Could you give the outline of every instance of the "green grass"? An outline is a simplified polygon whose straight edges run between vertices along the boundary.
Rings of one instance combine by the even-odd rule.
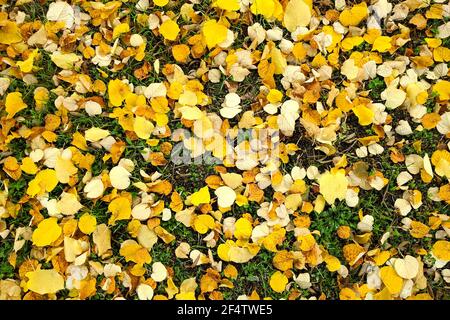
[[[377,76],[377,77],[370,81],[369,81],[368,85],[368,89],[370,89],[370,97],[375,100],[380,100],[380,96],[382,91],[386,88],[386,85],[383,79],[382,78]]]

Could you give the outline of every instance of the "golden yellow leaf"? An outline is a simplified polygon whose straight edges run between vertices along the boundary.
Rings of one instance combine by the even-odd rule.
[[[281,250],[276,253],[273,259],[273,263],[274,267],[282,271],[286,271],[293,268],[294,259],[294,255],[290,252],[285,250]]]
[[[11,44],[20,42],[22,40],[22,36],[19,28],[16,23],[11,21],[5,20],[2,21],[2,25],[0,28],[0,43],[3,44],[9,45]]]
[[[20,167],[22,171],[23,171],[28,174],[32,174],[33,175],[37,173],[38,169],[38,168],[35,163],[34,163],[30,157],[26,157],[22,159],[22,163]]]
[[[227,27],[217,22],[215,21],[217,20],[212,19],[204,23],[202,29],[202,33],[205,39],[207,45],[210,49],[221,43],[226,40],[228,31]]]
[[[354,114],[358,117],[358,121],[360,125],[365,126],[372,124],[375,115],[372,109],[369,108],[363,105],[358,105],[352,108]]]
[[[96,217],[88,213],[84,213],[80,218],[78,224],[79,229],[84,233],[86,234],[90,234],[95,231],[95,230],[97,226],[97,221]]]
[[[221,9],[228,11],[236,11],[240,9],[240,4],[238,0],[216,0],[213,2],[213,6],[215,6]]]
[[[32,243],[39,247],[43,247],[49,245],[58,239],[62,233],[62,229],[57,222],[57,218],[53,217],[45,219],[39,223],[37,228],[34,231],[32,235]]]
[[[153,3],[158,6],[162,7],[168,4],[169,0],[153,0]]]
[[[284,274],[279,271],[276,271],[271,277],[269,282],[270,286],[274,291],[278,293],[283,293],[281,292],[285,291],[287,283],[288,283],[288,279]]]
[[[138,264],[150,263],[152,259],[147,249],[143,247],[135,241],[133,240],[125,240],[121,245],[121,247],[119,253],[124,257],[127,262],[130,261],[134,262]]]
[[[205,186],[198,191],[192,194],[190,198],[193,205],[197,206],[201,204],[205,204],[210,202],[210,197],[209,188],[206,186]]]
[[[440,80],[436,82],[436,84],[432,87],[432,91],[437,93],[439,95],[438,97],[439,101],[445,101],[450,99],[450,82],[445,80]]]
[[[148,120],[143,117],[139,116],[137,116],[134,121],[133,128],[136,134],[139,138],[144,139],[146,140],[150,138],[150,136],[154,129],[154,125]]]
[[[367,5],[365,2],[361,2],[350,9],[344,9],[341,13],[339,17],[339,21],[345,26],[356,26],[360,24],[362,20],[366,18],[368,15],[368,10]]]
[[[117,107],[121,106],[123,102],[126,98],[131,92],[128,85],[118,79],[114,79],[116,80],[111,80],[108,84],[108,88],[109,100],[112,105]]]
[[[38,54],[38,49],[34,49],[29,55],[28,58],[24,61],[20,61],[16,63],[22,72],[27,73],[31,72],[33,67],[34,60]]]
[[[403,285],[403,279],[396,273],[395,269],[391,266],[385,266],[380,269],[380,277],[382,281],[385,285],[391,294],[395,295],[400,293],[402,289]]]
[[[243,218],[241,218],[236,221],[235,226],[234,236],[238,239],[241,240],[247,240],[251,237],[252,231],[252,226],[251,222],[247,219]]]
[[[271,18],[274,15],[276,7],[276,4],[274,0],[255,0],[250,7],[251,12],[256,15],[260,14],[264,16],[267,19]]]
[[[188,46],[184,44],[179,44],[172,47],[172,53],[176,61],[180,63],[186,63],[190,53],[190,50]]]
[[[33,197],[38,194],[41,194],[45,192],[51,192],[55,188],[58,183],[58,181],[55,170],[50,169],[46,169],[37,173],[35,177],[29,184],[27,190],[27,194]]]
[[[110,211],[112,215],[111,216],[108,222],[110,225],[115,223],[116,221],[121,220],[125,220],[130,219],[131,215],[131,205],[130,200],[126,197],[118,197],[111,201],[111,202],[108,207],[108,211]]]
[[[172,41],[176,39],[180,31],[178,24],[174,21],[170,19],[166,19],[161,25],[159,29],[160,33],[162,34],[165,39],[170,40]]]
[[[434,244],[432,248],[432,251],[435,256],[440,260],[446,261],[450,261],[450,242],[445,240],[439,240],[434,243]]]
[[[205,234],[209,229],[213,229],[215,227],[215,223],[213,218],[210,215],[206,214],[202,214],[197,216],[196,216],[194,220],[194,229],[201,234]]]
[[[113,32],[113,39],[114,39],[120,36],[121,34],[126,33],[130,31],[130,25],[129,27],[128,23],[121,23],[114,27]]]
[[[19,92],[11,92],[13,93],[9,93],[6,97],[5,103],[6,111],[8,114],[7,118],[9,119],[13,118],[15,114],[28,107],[27,106],[23,101],[22,98],[22,94]]]
[[[418,221],[412,221],[410,225],[410,233],[412,237],[420,239],[420,238],[424,238],[428,233],[430,229],[430,227]]]
[[[327,268],[330,272],[334,272],[339,270],[341,266],[341,264],[338,258],[334,257],[335,256],[328,255],[324,260],[327,266]]]

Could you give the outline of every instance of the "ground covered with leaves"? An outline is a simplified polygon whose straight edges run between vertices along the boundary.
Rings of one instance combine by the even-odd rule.
[[[0,0],[0,299],[441,299],[450,299],[450,81],[450,4],[443,0],[316,0],[95,0]]]

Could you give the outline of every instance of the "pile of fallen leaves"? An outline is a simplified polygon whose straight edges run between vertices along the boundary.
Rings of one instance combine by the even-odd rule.
[[[0,299],[449,299],[450,278],[450,68],[450,4],[444,0],[368,0],[363,2],[340,0],[201,0],[142,0],[96,1],[0,0]],[[188,155],[175,161],[177,149]]]

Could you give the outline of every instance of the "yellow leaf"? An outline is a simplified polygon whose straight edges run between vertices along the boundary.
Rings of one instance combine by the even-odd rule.
[[[27,194],[33,197],[33,196],[47,192],[51,192],[55,188],[58,183],[55,170],[50,169],[46,169],[39,172],[35,177],[29,184],[27,190]]]
[[[112,105],[117,107],[121,106],[123,102],[126,98],[131,92],[129,86],[120,80],[118,79],[114,79],[116,80],[111,80],[108,84],[108,90],[109,100]]]
[[[36,49],[32,51],[32,52],[25,61],[20,61],[16,63],[22,72],[27,73],[31,72],[33,66],[34,60],[36,57],[38,53],[38,49]]]
[[[53,294],[65,288],[65,282],[63,276],[54,269],[49,270],[39,270],[27,272],[25,275],[28,279],[27,288],[32,291],[42,295],[47,294]]]
[[[122,23],[114,27],[113,32],[113,39],[115,39],[121,35],[121,34],[126,33],[130,31],[130,26],[127,24],[129,23]]]
[[[176,39],[180,31],[180,29],[176,22],[172,20],[168,19],[162,23],[159,29],[159,30],[161,34],[165,39],[170,40],[172,41]]]
[[[445,80],[438,80],[434,86],[433,85],[432,91],[438,93],[439,95],[438,99],[441,101],[449,100],[450,98],[450,82]]]
[[[284,71],[287,65],[287,63],[286,59],[283,55],[280,49],[273,47],[271,51],[271,55],[272,61],[275,67],[275,69],[274,73],[277,74],[283,74]]]
[[[357,296],[356,292],[350,288],[342,288],[339,294],[339,299],[342,300],[361,300],[361,298]]]
[[[438,47],[433,50],[433,57],[436,62],[449,62],[450,60],[450,49],[445,47]]]
[[[85,131],[85,140],[92,142],[96,142],[105,138],[109,135],[110,135],[110,132],[107,130],[94,127]]]
[[[210,202],[210,197],[209,188],[206,186],[205,186],[198,191],[192,194],[190,198],[193,205],[197,206],[201,204],[205,204]]]
[[[197,120],[202,118],[203,114],[199,108],[197,107],[184,106],[184,107],[179,108],[180,113],[181,111],[182,117],[183,119],[190,120]]]
[[[213,229],[215,227],[215,223],[213,218],[210,215],[206,214],[202,214],[197,216],[196,216],[194,220],[194,229],[201,234],[205,234],[209,229]]]
[[[221,43],[225,41],[227,37],[228,29],[223,25],[216,22],[216,20],[212,19],[204,23],[202,29],[202,33],[205,39],[207,45],[210,49]]]
[[[293,32],[299,27],[304,27],[308,26],[311,19],[311,7],[303,0],[290,0],[287,5],[285,9],[284,18],[284,25],[288,31]]]
[[[234,236],[238,239],[241,240],[247,240],[251,237],[252,231],[252,226],[251,222],[247,219],[243,218],[241,218],[236,221],[235,226]]]
[[[53,217],[44,220],[39,223],[37,228],[34,231],[32,235],[32,243],[39,247],[43,247],[49,245],[58,239],[62,232],[62,228],[57,224],[57,218]]]
[[[38,169],[38,168],[35,163],[34,163],[30,157],[26,157],[22,159],[22,163],[20,167],[22,171],[23,171],[28,174],[32,174],[33,175],[37,173]]]
[[[180,286],[179,291],[180,293],[176,295],[176,299],[179,300],[195,300],[195,291],[198,286],[195,278],[190,278],[183,280],[183,281]]]
[[[373,122],[375,114],[374,113],[371,109],[363,105],[357,105],[352,109],[355,115],[358,117],[358,121],[360,125],[365,126],[369,125]]]
[[[400,293],[403,286],[403,279],[399,276],[397,274],[395,270],[392,266],[386,266],[380,269],[380,277],[382,281],[385,285],[391,294],[395,295]]]
[[[297,60],[300,61],[301,61],[306,57],[307,53],[305,47],[302,42],[296,42],[292,50],[292,53]]]
[[[61,156],[58,156],[56,160],[55,168],[56,176],[59,182],[62,183],[68,183],[70,179],[71,176],[76,174],[78,170],[73,164],[71,160],[70,159],[66,159]]]
[[[0,43],[3,44],[9,45],[11,44],[20,42],[22,39],[20,29],[15,22],[10,21],[6,21],[2,20],[2,24],[0,27]]]
[[[172,47],[172,53],[176,61],[180,63],[186,63],[190,53],[190,50],[188,46],[184,44],[180,44]]]
[[[343,253],[344,257],[351,267],[352,266],[359,260],[364,255],[365,251],[363,247],[356,243],[352,243],[345,245],[343,248]]]
[[[22,94],[19,92],[12,92],[7,95],[5,102],[6,112],[8,113],[7,118],[9,119],[13,118],[15,114],[22,110],[26,108],[28,106],[23,102],[22,98]]]
[[[35,89],[34,94],[34,98],[36,105],[36,109],[40,109],[48,102],[49,96],[49,90],[43,87],[39,87]]]
[[[381,251],[373,258],[376,265],[379,266],[383,265],[389,259],[391,255],[389,251]]]
[[[442,43],[442,39],[430,38],[426,38],[424,39],[427,44],[430,48],[435,48],[439,47]]]
[[[133,240],[125,240],[121,245],[119,252],[125,259],[127,262],[130,261],[134,262],[138,264],[150,263],[152,259],[147,249],[143,247],[135,241]]]
[[[435,167],[435,171],[437,175],[444,177],[450,178],[450,153],[446,150],[436,150],[433,154],[431,158],[431,162]]]
[[[131,204],[129,199],[125,197],[118,197],[111,201],[111,202],[108,207],[108,211],[110,211],[112,215],[111,216],[108,222],[110,225],[115,223],[116,221],[121,220],[125,220],[130,219],[131,215]]]
[[[230,11],[236,11],[240,9],[240,5],[238,0],[216,0],[213,4],[213,6],[215,6],[223,10]]]
[[[288,279],[284,274],[279,271],[277,271],[271,276],[269,284],[271,288],[276,292],[281,293],[284,291],[285,291],[287,283],[288,283]]]
[[[271,89],[268,94],[266,98],[270,103],[275,104],[281,101],[283,97],[283,93],[280,91],[276,89]]]
[[[56,51],[50,57],[53,63],[54,63],[59,67],[63,69],[67,69],[68,70],[73,69],[75,63],[79,61],[80,61],[81,58],[77,55],[73,53],[70,53],[66,54]]]
[[[217,249],[217,253],[220,259],[224,261],[231,261],[237,263],[245,263],[252,259],[259,251],[259,247],[255,243],[250,247],[244,247],[238,246],[233,240],[228,240],[224,243],[219,245]]]
[[[81,133],[77,132],[75,132],[72,136],[73,139],[71,143],[73,145],[79,149],[85,151],[88,149],[87,143],[86,140]]]
[[[154,129],[154,125],[149,121],[143,117],[137,115],[134,121],[133,128],[137,136],[142,139],[146,140],[150,138],[150,136]]]
[[[164,6],[168,4],[169,0],[153,0],[153,2],[155,5],[163,7]]]
[[[328,255],[324,260],[327,266],[327,268],[330,272],[334,272],[339,270],[341,266],[341,264],[338,258],[334,257],[335,256]]]
[[[450,261],[450,241],[440,240],[435,242],[432,248],[432,252],[437,259],[444,261]]]
[[[57,208],[62,214],[67,215],[75,215],[82,207],[81,203],[78,200],[76,195],[72,193],[63,192],[61,196],[61,198],[57,203]]]
[[[314,236],[310,233],[307,234],[298,236],[297,238],[300,243],[300,249],[303,251],[310,251],[314,246],[316,242]]]
[[[359,45],[364,42],[364,39],[360,36],[355,36],[353,37],[349,37],[344,39],[341,43],[341,48],[345,50],[346,51],[352,50],[354,47]],[[346,91],[341,91],[344,92]]]
[[[292,253],[285,250],[281,250],[276,253],[273,259],[273,263],[274,267],[282,271],[285,271],[293,268],[294,256]]]
[[[90,234],[95,231],[97,224],[97,222],[96,217],[88,213],[84,213],[80,218],[78,224],[79,229],[85,234]]]
[[[172,278],[168,278],[167,281],[167,286],[165,289],[166,293],[167,292],[169,300],[170,299],[172,299],[174,295],[176,295],[179,291],[178,287],[175,284]]]
[[[295,210],[299,209],[298,208],[302,203],[302,198],[301,194],[297,193],[293,193],[288,195],[285,200],[285,205],[287,209]]]
[[[410,233],[412,237],[420,239],[420,238],[424,238],[428,233],[430,229],[430,227],[418,221],[412,221],[410,225]]]
[[[278,252],[277,245],[279,245],[283,242],[285,238],[286,231],[285,229],[278,226],[279,227],[276,226],[270,234],[263,239],[262,243],[264,247],[268,250],[272,252]],[[311,248],[309,247],[315,244],[314,236],[313,238],[311,234],[310,234],[299,240],[302,242],[301,247],[302,251],[306,247]]]
[[[377,51],[381,53],[388,51],[392,46],[391,42],[391,38],[387,36],[380,36],[375,39],[375,40],[372,47],[372,51]]]
[[[366,18],[368,15],[368,10],[367,5],[365,2],[361,2],[361,3],[354,6],[350,9],[346,9],[342,11],[339,17],[339,21],[345,26],[356,26],[360,24],[362,20]]]
[[[347,191],[348,181],[345,175],[345,169],[340,169],[338,170],[333,170],[330,172],[326,172],[320,176],[319,180],[318,180],[320,188],[320,192],[324,197],[328,204],[334,204],[336,199],[341,200],[345,199]]]
[[[236,279],[238,275],[238,272],[237,268],[230,264],[228,264],[225,268],[223,272],[224,272],[225,277],[233,279]]]
[[[264,16],[267,19],[271,18],[274,15],[276,7],[276,4],[274,0],[254,0],[250,8],[251,12],[256,15],[260,14]]]

